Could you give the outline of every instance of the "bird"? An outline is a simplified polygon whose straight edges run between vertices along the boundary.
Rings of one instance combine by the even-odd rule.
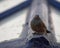
[[[40,15],[36,15],[31,21],[30,26],[31,24],[31,29],[35,32],[32,34],[42,34],[40,35],[50,33],[47,29],[45,25],[39,16]]]

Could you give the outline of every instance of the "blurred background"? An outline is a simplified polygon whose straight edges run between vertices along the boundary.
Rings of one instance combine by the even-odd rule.
[[[13,39],[20,38],[21,33],[23,28],[24,22],[25,24],[26,17],[28,13],[29,8],[27,8],[23,10],[12,15],[10,15],[12,16],[1,21],[0,22],[0,42]],[[52,7],[51,8],[51,15],[54,27],[56,39],[57,39],[57,42],[60,42],[60,12]],[[1,13],[19,4],[27,0],[3,0],[1,1],[0,2],[0,13]],[[60,0],[57,0],[59,1],[60,1]]]

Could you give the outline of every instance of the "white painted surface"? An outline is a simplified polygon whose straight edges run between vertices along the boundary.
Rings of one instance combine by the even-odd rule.
[[[27,0],[4,0],[0,2],[0,13],[4,12],[4,11],[13,7]]]
[[[60,42],[60,12],[56,10],[52,9],[51,15],[52,17],[54,26],[56,38],[57,38],[57,42]]]
[[[19,12],[11,16],[15,16],[15,17],[11,17],[7,19],[3,20],[5,21],[0,22],[0,42],[6,40],[15,39],[13,38],[18,38],[20,35],[23,27],[22,26],[25,22],[26,17],[27,15],[28,9],[25,10],[21,12]],[[56,37],[58,42],[60,42],[60,12],[56,11],[57,10],[52,9],[52,13],[51,14],[52,16],[55,29],[55,31]],[[0,13],[10,8],[11,8],[12,5],[12,7],[22,2],[22,0],[17,0],[19,1],[15,0],[7,0],[5,1],[0,3],[0,8],[1,6],[0,11]],[[16,16],[17,16],[18,17],[16,17]]]
[[[12,15],[13,17],[8,18],[0,22],[0,42],[6,40],[15,39],[13,38],[18,38],[20,35],[22,28],[23,24],[24,24],[27,11],[28,10],[24,10],[24,11],[16,13],[17,14]],[[16,5],[17,5],[22,2],[24,2],[24,0],[23,1],[21,0],[7,0],[5,1],[0,3],[0,8],[1,6],[0,11],[1,13],[6,10],[11,8]]]
[[[59,2],[60,2],[60,0],[55,0]]]

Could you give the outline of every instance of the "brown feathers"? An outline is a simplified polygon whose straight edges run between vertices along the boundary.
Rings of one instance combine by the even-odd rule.
[[[31,28],[34,32],[35,30],[35,33],[39,34],[43,34],[46,33],[46,28],[44,24],[38,15],[37,15],[32,19],[31,24]]]

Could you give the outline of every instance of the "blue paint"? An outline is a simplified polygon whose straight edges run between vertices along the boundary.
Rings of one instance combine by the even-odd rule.
[[[48,3],[55,8],[59,10],[60,10],[60,2],[58,2],[55,0],[48,0]]]
[[[27,7],[29,7],[32,1],[33,0],[28,0],[30,1],[26,1],[21,4],[19,4],[19,5],[8,10],[0,14],[0,21],[8,17],[13,14],[26,8]]]
[[[27,7],[29,7],[32,2],[32,0],[28,0],[24,2],[23,3],[18,5],[18,6],[12,8],[0,14],[0,21],[3,20],[3,19],[8,17],[13,14],[26,8]],[[55,0],[48,0],[48,3],[52,6],[59,10],[60,10],[60,3]]]

